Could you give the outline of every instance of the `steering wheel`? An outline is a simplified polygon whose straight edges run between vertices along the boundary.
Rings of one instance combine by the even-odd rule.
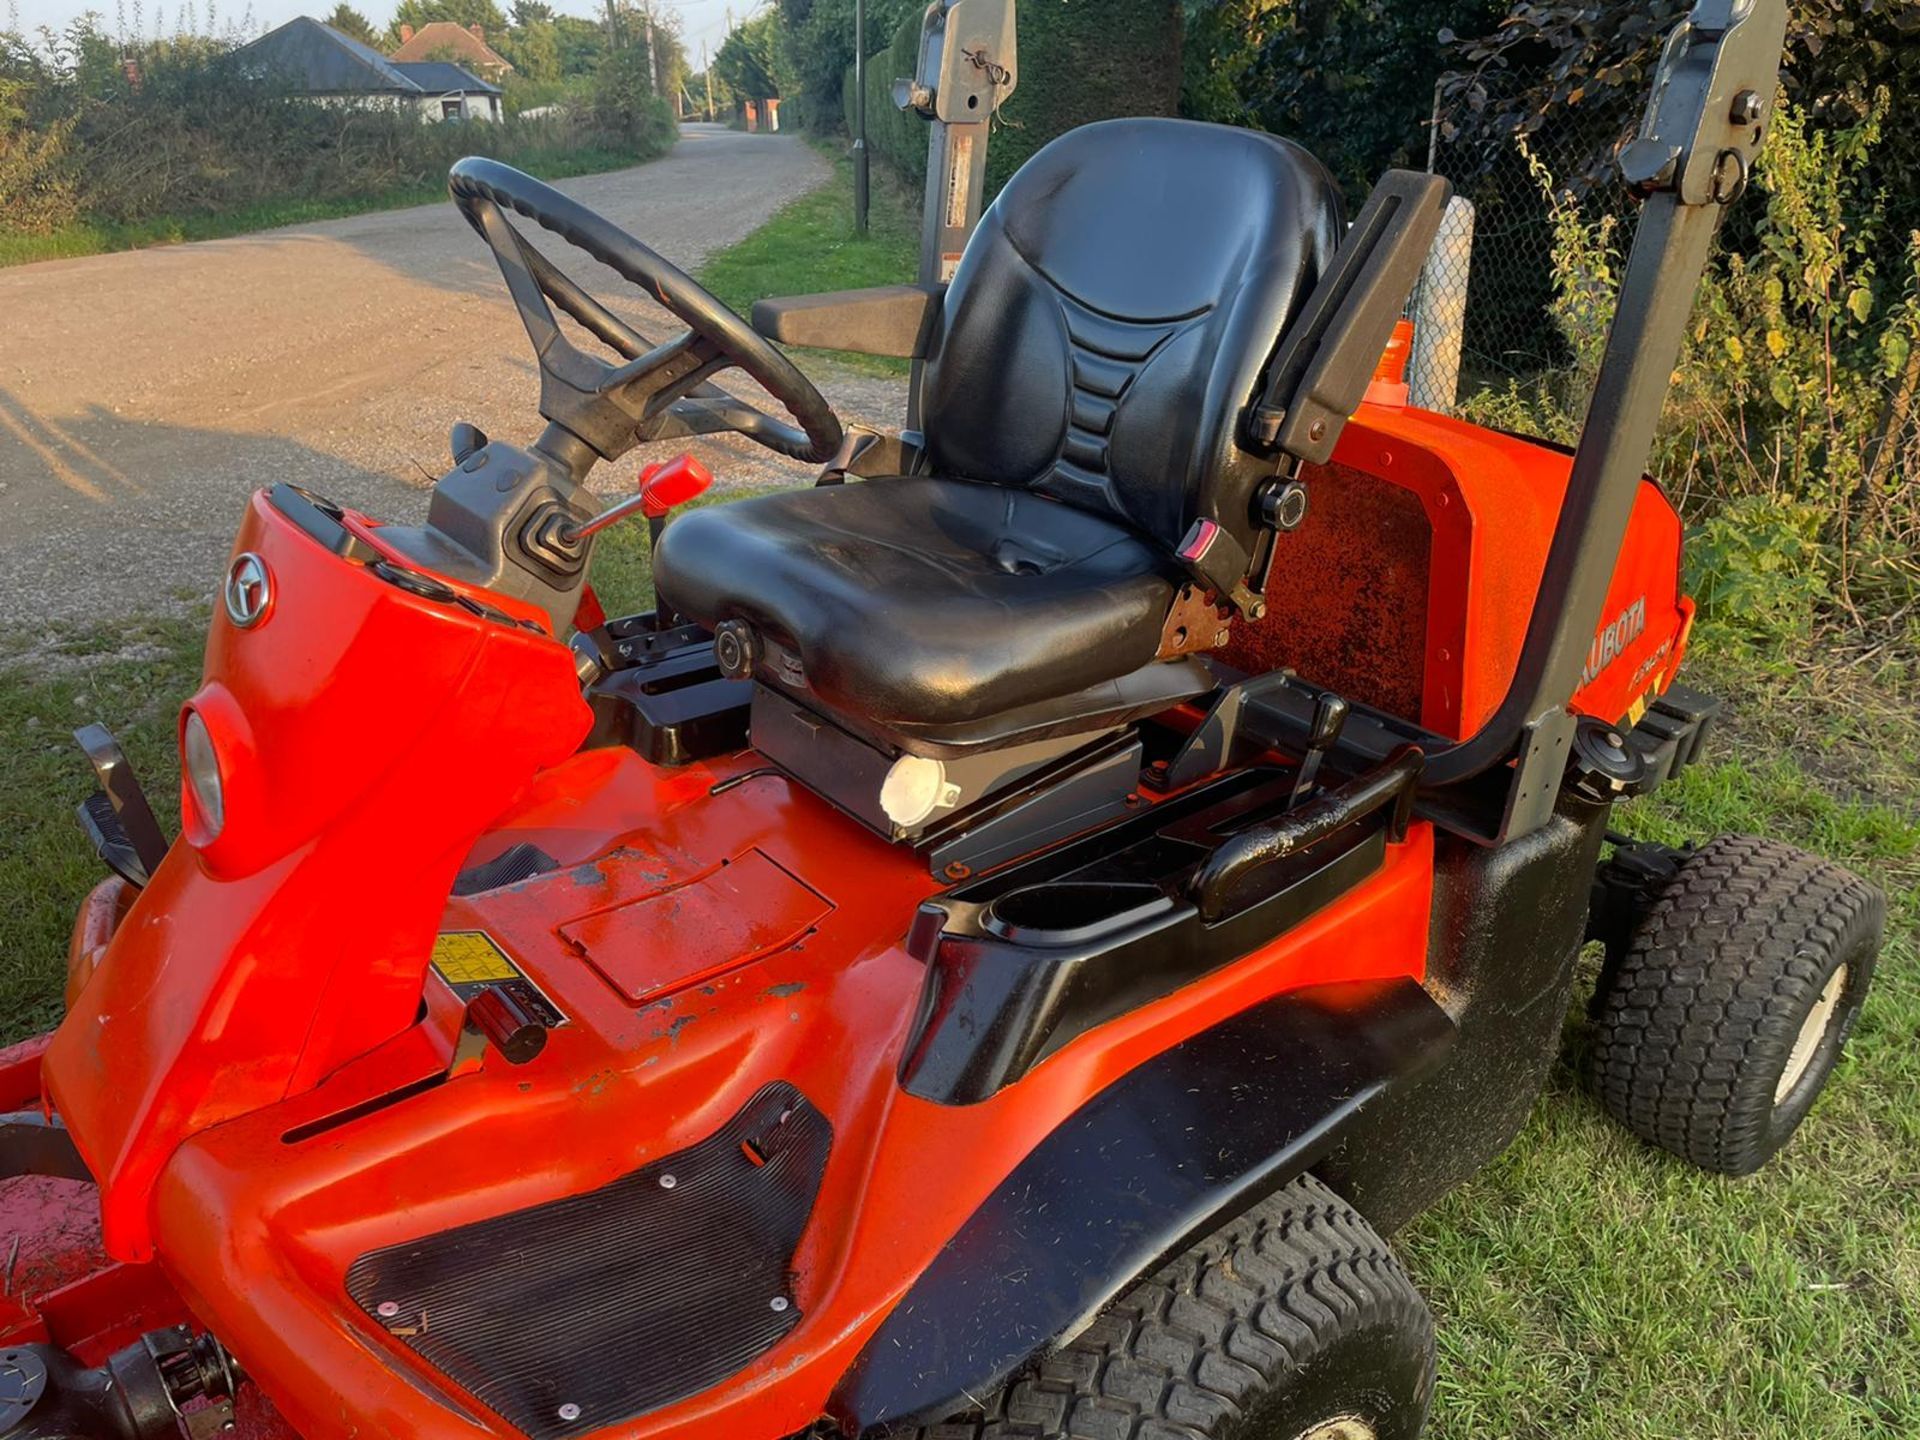
[[[679,268],[601,216],[527,174],[490,159],[469,157],[452,166],[449,189],[466,220],[489,244],[535,350],[541,374],[541,413],[608,461],[649,440],[728,431],[740,433],[783,455],[809,463],[825,462],[838,451],[844,434],[839,420],[817,388],[781,351]],[[523,216],[609,267],[652,297],[690,328],[676,338],[657,345],[618,318],[544,257],[501,212],[503,206]],[[775,418],[710,383],[715,375],[737,366],[785,407],[796,424]],[[627,361],[619,366],[578,349],[562,331],[552,309],[556,306]]]

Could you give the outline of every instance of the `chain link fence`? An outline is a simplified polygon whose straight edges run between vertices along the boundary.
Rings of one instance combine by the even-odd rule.
[[[1613,149],[1639,122],[1637,105],[1565,106],[1529,132],[1488,120],[1503,109],[1483,80],[1480,105],[1449,96],[1443,79],[1433,112],[1429,170],[1449,179],[1456,194],[1414,298],[1415,346],[1408,373],[1414,404],[1449,414],[1480,392],[1568,367],[1575,358],[1553,320],[1555,226],[1551,193],[1567,192],[1590,224],[1612,216],[1622,253],[1631,237],[1633,209],[1612,172]]]

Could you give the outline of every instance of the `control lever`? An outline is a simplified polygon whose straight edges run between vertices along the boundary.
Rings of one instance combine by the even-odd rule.
[[[489,444],[489,439],[485,432],[469,422],[461,421],[452,426],[449,439],[450,450],[454,464],[461,465]]]
[[[489,984],[470,998],[448,1073],[464,1071],[491,1046],[507,1064],[518,1066],[528,1063],[542,1052],[548,1039],[548,1026],[537,1013],[501,985]]]
[[[587,521],[567,524],[561,528],[560,537],[565,544],[572,545],[597,534],[637,513],[644,513],[648,520],[651,541],[656,543],[667,516],[672,509],[706,491],[714,481],[711,473],[692,456],[684,454],[672,461],[649,466],[642,471],[640,490],[636,495],[605,510]]]
[[[711,486],[714,477],[691,456],[683,455],[669,464],[645,467],[641,476],[643,509],[648,521],[650,551],[658,542],[666,520],[672,509],[697,497]]]
[[[1313,786],[1325,755],[1338,741],[1350,708],[1348,702],[1338,695],[1324,691],[1316,701],[1305,752],[1288,803],[1289,811],[1297,806]]]
[[[95,800],[77,807],[80,820],[103,860],[137,888],[143,888],[168,853],[169,844],[123,749],[107,728],[95,722],[73,733],[93,768],[106,801],[105,814]]]

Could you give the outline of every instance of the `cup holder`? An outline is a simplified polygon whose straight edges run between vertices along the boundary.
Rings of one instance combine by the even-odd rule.
[[[1013,943],[1041,947],[1061,947],[1079,944],[1123,929],[1173,908],[1173,902],[1158,886],[1144,883],[1065,882],[1030,885],[1013,891],[992,901],[981,919],[985,930]]]

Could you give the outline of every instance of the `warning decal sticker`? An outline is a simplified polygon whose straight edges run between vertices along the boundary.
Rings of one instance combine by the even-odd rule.
[[[432,962],[443,978],[452,986],[508,981],[519,977],[519,971],[489,935],[479,930],[439,933],[433,946]]]
[[[438,934],[432,950],[432,967],[461,1000],[468,1001],[485,988],[498,987],[553,1029],[567,1023],[568,1017],[538,986],[519,969],[492,937],[483,931],[451,931]]]

